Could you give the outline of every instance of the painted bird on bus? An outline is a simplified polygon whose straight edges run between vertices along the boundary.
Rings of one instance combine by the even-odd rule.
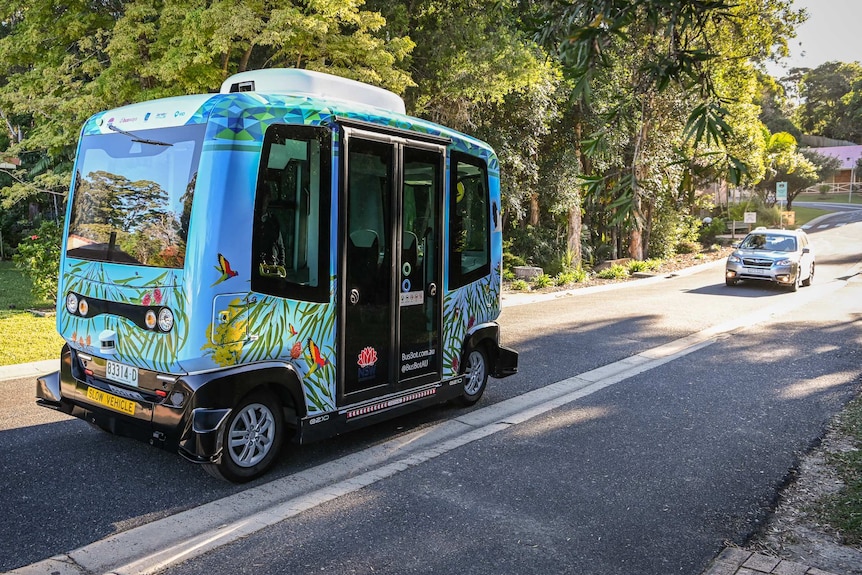
[[[311,355],[312,361],[310,364],[310,368],[306,375],[307,376],[312,374],[319,367],[324,367],[330,362],[322,356],[320,348],[315,344],[310,337],[308,340],[308,349]]]
[[[229,279],[238,275],[238,272],[231,269],[229,261],[219,252],[218,257],[219,265],[214,268],[222,274],[220,277],[211,287],[213,287]]]

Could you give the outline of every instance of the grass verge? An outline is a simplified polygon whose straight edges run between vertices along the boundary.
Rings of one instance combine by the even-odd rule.
[[[862,204],[862,191],[853,191],[853,193],[848,203],[848,193],[824,194],[819,194],[801,193],[794,198],[794,201],[815,202],[842,203]]]
[[[799,227],[820,216],[830,213],[834,213],[834,212],[815,208],[803,207],[794,207],[792,212],[795,212],[795,226]]]
[[[28,310],[35,309],[53,312],[54,303],[49,301],[35,301],[31,294],[31,285],[27,277],[10,262],[0,261],[0,338],[0,365],[9,365],[58,358],[63,341],[56,332],[56,320],[53,313],[46,317],[38,317]]]
[[[853,447],[828,455],[828,462],[837,471],[845,486],[838,494],[828,497],[821,509],[821,514],[826,523],[836,529],[845,543],[851,545],[862,546],[862,397],[857,397],[842,412],[839,422],[839,430],[851,440]]]

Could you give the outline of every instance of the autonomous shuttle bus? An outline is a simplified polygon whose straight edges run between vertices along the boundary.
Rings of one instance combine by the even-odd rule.
[[[489,377],[504,377],[517,371],[517,353],[500,345],[499,326],[502,247],[498,159],[487,144],[442,126],[406,115],[403,100],[391,92],[358,82],[306,70],[268,69],[228,77],[219,93],[160,99],[95,114],[82,128],[68,204],[59,278],[57,329],[65,341],[59,371],[38,379],[38,403],[86,420],[109,432],[136,437],[179,453],[219,477],[239,482],[257,477],[271,465],[286,439],[302,444],[445,401],[477,402]]]

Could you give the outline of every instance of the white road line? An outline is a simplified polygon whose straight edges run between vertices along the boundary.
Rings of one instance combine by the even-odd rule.
[[[114,535],[67,553],[11,571],[9,575],[149,575],[232,542],[342,496],[351,493],[463,446],[539,416],[598,391],[708,346],[738,330],[753,326],[835,292],[848,282],[836,281],[807,288],[757,313],[712,327],[613,363],[403,436],[339,459]]]

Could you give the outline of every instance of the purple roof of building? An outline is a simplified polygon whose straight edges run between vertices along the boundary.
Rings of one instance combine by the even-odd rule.
[[[830,147],[810,148],[814,151],[825,156],[832,156],[841,160],[842,164],[841,169],[849,170],[855,167],[857,161],[862,155],[862,145],[853,145],[851,146],[840,146]]]

